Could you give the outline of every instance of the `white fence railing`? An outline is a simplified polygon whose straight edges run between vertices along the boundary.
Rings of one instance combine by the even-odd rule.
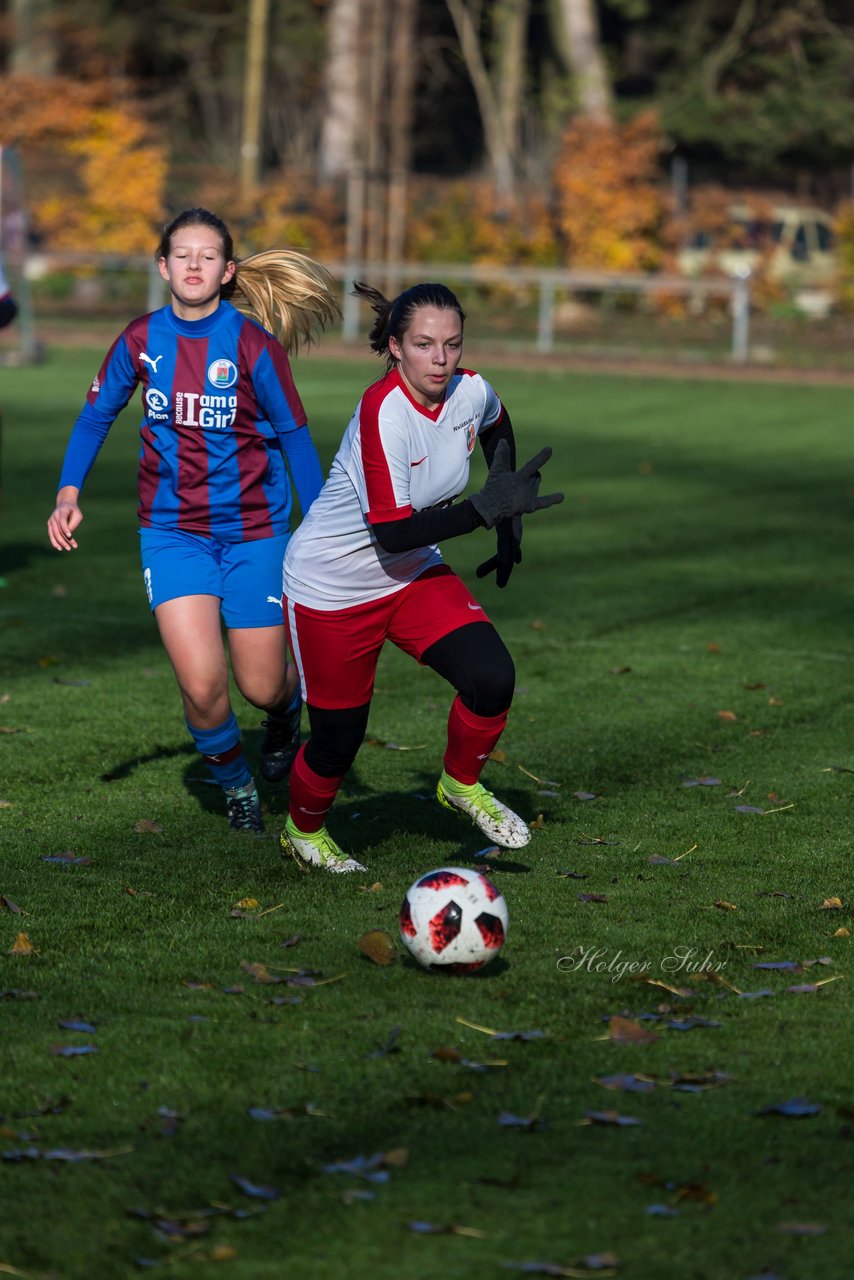
[[[545,354],[554,351],[559,303],[562,296],[635,294],[646,297],[676,296],[699,300],[721,298],[728,302],[731,322],[730,359],[737,364],[746,362],[749,355],[750,293],[749,278],[698,278],[675,275],[639,274],[438,263],[326,263],[331,274],[343,284],[341,339],[348,343],[358,341],[361,305],[348,286],[355,279],[381,280],[391,296],[409,285],[424,280],[441,280],[449,284],[497,285],[537,292],[535,350]],[[57,272],[84,268],[98,273],[119,270],[147,272],[147,304],[150,311],[164,304],[168,293],[154,260],[139,255],[63,253],[30,254],[23,265],[24,276],[33,283]]]

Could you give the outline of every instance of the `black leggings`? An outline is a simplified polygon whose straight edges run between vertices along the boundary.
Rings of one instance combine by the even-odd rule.
[[[515,684],[515,668],[509,652],[491,622],[477,622],[454,630],[424,651],[421,662],[432,668],[456,689],[464,706],[474,714],[488,718],[502,715],[510,706]],[[325,709],[315,707],[308,703],[307,708],[311,731],[305,750],[306,764],[321,777],[343,777],[351,767],[366,734],[370,703],[355,708]]]

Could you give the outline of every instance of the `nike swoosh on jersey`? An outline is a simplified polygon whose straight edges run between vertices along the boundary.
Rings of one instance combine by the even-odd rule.
[[[425,455],[425,456],[418,460],[410,464],[411,468],[416,467],[420,465],[425,461],[426,461],[429,455]]]
[[[468,608],[473,611],[482,611],[482,606],[475,604],[471,602],[468,602]]]

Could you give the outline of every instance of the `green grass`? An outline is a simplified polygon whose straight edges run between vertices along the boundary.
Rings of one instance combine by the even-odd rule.
[[[516,658],[519,686],[509,726],[484,780],[527,817],[544,816],[530,846],[493,864],[512,916],[508,946],[490,971],[473,978],[428,975],[403,958],[378,968],[356,946],[369,928],[393,933],[404,889],[427,868],[470,862],[484,840],[430,801],[443,750],[448,688],[393,650],[383,656],[368,735],[409,750],[364,746],[329,825],[371,874],[339,880],[280,864],[275,836],[286,813],[286,790],[265,789],[269,839],[233,836],[186,740],[177,691],[140,589],[134,514],[135,413],[116,426],[88,482],[77,554],[52,554],[44,530],[65,438],[101,352],[54,352],[48,365],[3,374],[2,664],[0,668],[0,892],[26,914],[0,907],[0,990],[38,993],[2,999],[1,1152],[73,1150],[104,1153],[99,1160],[0,1160],[0,1260],[9,1274],[112,1280],[137,1273],[134,1259],[159,1259],[172,1277],[435,1279],[509,1275],[502,1263],[542,1260],[584,1271],[585,1256],[612,1251],[628,1280],[748,1280],[766,1269],[785,1280],[844,1280],[852,1272],[846,1230],[851,1172],[850,980],[795,995],[788,986],[848,976],[850,912],[851,772],[850,701],[852,654],[850,396],[846,390],[603,378],[493,369],[516,423],[521,457],[552,444],[544,488],[566,488],[566,504],[526,523],[524,560],[506,591],[476,587]],[[376,366],[309,357],[296,373],[324,462],[330,459],[357,394]],[[245,960],[339,979],[313,988],[257,984],[240,966]],[[382,1184],[322,1169],[331,1162],[404,1149]],[[653,1044],[611,1044],[606,1017],[658,1012]],[[447,546],[447,559],[467,577],[492,550],[488,533]],[[606,1092],[593,1078],[617,1073],[645,1073],[660,1082],[649,1093]],[[717,967],[727,986],[700,981],[668,959],[685,947]],[[729,1074],[725,1085],[692,1094],[669,1087],[671,1072]],[[822,1109],[806,1119],[756,1114],[763,1107],[803,1095]],[[691,993],[683,996],[595,966],[647,962],[648,976]],[[250,756],[261,743],[260,714],[235,700]],[[643,1121],[632,1128],[580,1123],[587,1111],[615,1110]],[[481,1073],[430,1054],[455,1045],[466,1059],[506,1061]],[[495,1041],[457,1019],[505,1031],[541,1030],[542,1039]],[[233,1173],[282,1192],[271,1202],[240,1194]],[[482,1236],[413,1233],[413,1220],[472,1228]],[[824,959],[801,973],[755,970],[756,962]],[[531,1132],[498,1125],[501,1111],[539,1118]],[[98,1055],[61,1058],[51,1045],[96,1043]],[[688,1015],[722,1024],[679,1032],[665,1021]],[[157,1213],[183,1222],[183,1238],[155,1232]],[[264,1123],[246,1114],[253,1105],[298,1112]],[[782,1234],[789,1222],[824,1224],[821,1236]],[[96,1024],[94,1036],[57,1027],[72,1015]],[[42,858],[69,850],[89,864],[61,866]],[[21,929],[38,954],[7,955]],[[262,904],[242,918],[229,913],[246,896]],[[660,1202],[678,1209],[671,1219],[646,1212]],[[587,955],[572,973],[557,961]],[[704,775],[720,785],[683,786]]]

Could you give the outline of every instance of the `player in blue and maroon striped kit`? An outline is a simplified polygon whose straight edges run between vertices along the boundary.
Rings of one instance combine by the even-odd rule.
[[[320,465],[291,372],[287,351],[271,330],[277,328],[291,351],[339,313],[329,274],[305,256],[276,250],[236,262],[229,228],[206,209],[181,213],[164,231],[156,258],[171,291],[171,305],[132,321],[113,344],[88,393],[67,447],[55,508],[48,522],[49,540],[58,551],[76,548],[74,533],[83,518],[77,498],[110,428],[139,385],[142,391],[138,491],[143,576],[148,598],[181,690],[187,726],[210,771],[226,792],[229,823],[235,830],[264,831],[257,791],[242,750],[238,726],[230,702],[221,621],[226,624],[234,681],[247,700],[267,712],[267,735],[261,750],[261,773],[270,782],[286,777],[299,745],[300,695],[295,673],[287,663],[282,608],[282,560],[289,536],[293,485],[304,515],[323,485]]]

